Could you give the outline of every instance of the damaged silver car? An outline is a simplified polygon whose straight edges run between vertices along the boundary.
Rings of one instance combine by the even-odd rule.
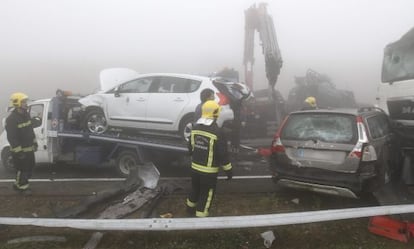
[[[394,138],[388,117],[381,109],[370,107],[361,109],[324,109],[294,112],[287,116],[274,137],[272,144],[272,153],[270,159],[270,168],[273,173],[273,180],[283,186],[329,194],[355,198],[362,194],[372,192],[379,188],[389,181],[391,176],[395,171],[397,156]]]

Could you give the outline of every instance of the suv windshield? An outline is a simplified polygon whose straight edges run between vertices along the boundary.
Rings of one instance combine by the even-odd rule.
[[[356,121],[355,117],[351,115],[332,113],[303,113],[299,114],[293,114],[288,119],[282,130],[281,139],[296,140],[300,140],[304,141],[309,140],[337,143],[347,143],[351,144],[356,142],[357,136]]]

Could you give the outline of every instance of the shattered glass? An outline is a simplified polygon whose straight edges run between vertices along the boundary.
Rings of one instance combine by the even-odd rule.
[[[291,115],[283,129],[281,136],[282,139],[297,140],[305,141],[312,140],[316,143],[317,141],[336,143],[353,143],[357,136],[355,117],[351,115],[337,114],[322,114],[309,113],[303,114]]]

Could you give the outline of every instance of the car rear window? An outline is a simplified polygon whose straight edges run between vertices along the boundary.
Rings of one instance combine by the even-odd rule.
[[[328,113],[303,113],[299,114],[294,114],[290,115],[282,130],[281,139],[295,140],[299,140],[303,141],[308,140],[315,140],[334,143],[347,143],[351,144],[356,142],[357,136],[356,120],[354,115]]]

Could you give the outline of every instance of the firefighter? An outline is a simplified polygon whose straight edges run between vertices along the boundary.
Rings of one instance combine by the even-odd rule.
[[[220,107],[214,100],[207,100],[202,107],[202,116],[197,122],[191,133],[189,141],[189,151],[192,157],[191,171],[192,185],[192,189],[186,201],[187,206],[187,210],[197,217],[207,217],[214,197],[219,169],[221,166],[227,176],[227,180],[232,180],[232,166],[230,162],[227,147],[227,141],[221,128],[218,127],[216,121],[220,113]]]
[[[14,166],[16,169],[16,179],[13,188],[18,191],[29,193],[29,182],[35,162],[34,152],[37,150],[37,143],[33,128],[32,122],[28,111],[28,107],[27,103],[28,97],[26,94],[18,92],[11,95],[9,107],[13,109],[7,118],[5,127],[7,134],[7,138],[11,148],[12,158]]]
[[[316,102],[316,98],[312,96],[307,97],[304,101],[304,108],[303,106],[302,110],[313,110],[318,108]]]

